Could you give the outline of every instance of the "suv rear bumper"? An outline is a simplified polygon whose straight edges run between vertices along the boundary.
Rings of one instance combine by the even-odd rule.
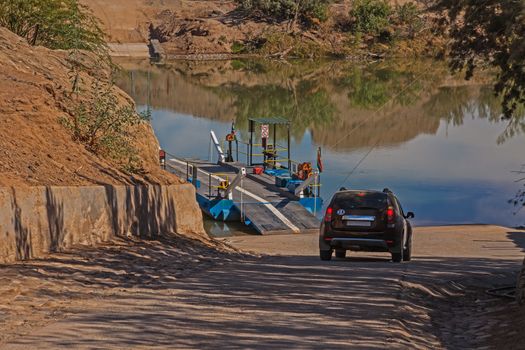
[[[378,239],[356,238],[334,238],[329,241],[332,247],[338,247],[350,249],[351,248],[361,249],[365,248],[377,248],[381,250],[388,251],[389,249],[387,242],[384,240]]]
[[[322,224],[319,240],[319,246],[320,250],[343,249],[347,250],[384,252],[397,253],[402,249],[402,233],[394,229],[382,232],[358,232],[327,230]]]

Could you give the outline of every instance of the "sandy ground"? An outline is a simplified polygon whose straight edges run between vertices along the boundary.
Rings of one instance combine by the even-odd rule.
[[[524,322],[521,309],[512,301],[487,295],[484,291],[489,287],[513,283],[523,257],[522,249],[525,245],[525,232],[494,226],[418,228],[415,232],[415,258],[411,263],[393,264],[382,254],[351,254],[347,259],[322,262],[318,258],[316,235],[231,237],[225,240],[237,247],[252,250],[265,255],[245,255],[229,252],[218,252],[181,238],[150,242],[122,242],[95,249],[55,255],[46,260],[0,267],[0,349],[123,349],[134,348],[145,349],[218,348],[222,349],[271,348],[350,348],[368,349],[405,348],[461,349],[470,348],[519,349]]]
[[[91,152],[80,143],[73,140],[73,133],[64,126],[64,120],[74,123],[73,115],[79,106],[76,97],[71,97],[71,92],[74,76],[67,52],[28,45],[26,41],[4,28],[0,28],[0,101],[0,186],[24,186],[130,184],[146,183],[173,184],[181,183],[178,178],[160,169],[158,161],[158,142],[150,125],[145,123],[126,130],[133,135],[134,154],[139,159],[144,171],[133,175],[121,170],[123,166],[108,156],[104,157]],[[87,54],[78,59],[86,67],[79,74],[78,80],[82,98],[95,103],[94,95],[100,92],[91,88],[101,84],[100,80],[108,79],[109,67],[102,64]],[[119,99],[119,107],[131,107],[133,103],[130,97],[116,87],[113,91]],[[86,102],[85,107],[89,109],[90,102]]]

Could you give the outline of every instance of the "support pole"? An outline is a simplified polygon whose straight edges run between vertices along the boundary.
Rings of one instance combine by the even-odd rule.
[[[226,160],[226,162],[233,162],[233,154],[232,145],[232,141],[228,141],[228,150]]]
[[[275,149],[276,141],[276,124],[274,124],[273,127],[273,143]]]
[[[236,161],[239,162],[239,144],[237,139],[235,140],[236,146]]]
[[[276,139],[276,124],[274,124],[273,127],[273,153],[275,157],[274,156],[273,168],[276,169],[276,161],[278,158],[277,154]]]
[[[244,223],[245,223],[245,216],[244,203],[243,192],[244,194],[243,187],[243,178],[241,178],[240,186],[241,188],[240,194],[241,206],[241,222]]]
[[[266,171],[267,159],[267,143],[268,138],[262,138],[263,152],[263,166]]]
[[[209,173],[208,180],[208,188],[209,186],[208,196],[211,200],[212,196],[212,175],[213,174]]]
[[[248,150],[249,156],[249,164],[247,165],[252,166],[253,164],[253,143],[254,125],[254,121],[250,120],[249,123],[249,130],[250,134],[249,145],[249,152]]]
[[[321,180],[320,176],[321,176],[319,173],[318,178],[318,184],[319,186],[317,188],[317,197],[321,197],[321,192],[320,194],[321,186]]]
[[[290,124],[287,124],[287,150],[288,166],[289,172],[291,176],[291,137],[290,128]]]
[[[197,187],[197,182],[198,168],[196,164],[193,164],[192,167],[192,182],[195,187]]]
[[[316,216],[317,208],[317,200],[318,196],[316,196],[316,186],[317,188],[319,183],[318,180],[318,176],[319,176],[317,172],[315,173],[314,174],[315,178],[314,183],[314,188],[313,192],[314,196],[314,216]]]

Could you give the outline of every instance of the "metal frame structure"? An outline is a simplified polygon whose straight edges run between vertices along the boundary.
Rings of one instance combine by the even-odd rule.
[[[249,118],[249,134],[250,134],[248,146],[248,166],[258,165],[253,163],[253,148],[254,144],[255,128],[256,124],[263,125],[269,125],[272,127],[273,145],[274,149],[276,149],[277,143],[277,125],[285,125],[287,129],[287,161],[288,165],[287,169],[291,170],[291,153],[290,149],[291,145],[291,135],[290,128],[291,124],[289,120],[279,117],[265,117],[261,118]],[[268,145],[263,145],[264,151],[263,153],[266,153]],[[266,166],[266,155],[264,155],[264,161],[262,165]]]

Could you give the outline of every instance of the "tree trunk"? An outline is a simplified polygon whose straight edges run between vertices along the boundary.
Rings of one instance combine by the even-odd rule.
[[[34,30],[32,39],[30,43],[33,46],[35,46],[38,38],[40,25],[38,24],[37,23]]]
[[[297,0],[296,5],[295,11],[291,26],[291,30],[294,31],[295,31],[299,17],[301,8],[302,8],[302,4],[303,0]]]

